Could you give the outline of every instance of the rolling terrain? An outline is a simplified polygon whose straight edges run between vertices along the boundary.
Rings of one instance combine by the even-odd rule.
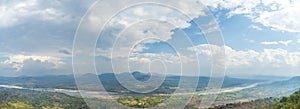
[[[60,93],[48,92],[38,91],[26,90],[14,89],[4,88],[0,88],[0,108],[3,109],[89,109],[88,107],[85,103],[82,98],[71,96],[64,94]]]

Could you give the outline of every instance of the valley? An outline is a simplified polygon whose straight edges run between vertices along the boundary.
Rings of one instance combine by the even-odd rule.
[[[171,96],[178,96],[181,99],[174,100],[172,101],[179,101],[189,96],[193,96],[191,100],[186,107],[193,108],[207,108],[211,107],[210,105],[206,106],[205,103],[200,105],[201,102],[206,100],[212,96],[216,96],[215,101],[212,106],[216,106],[220,106],[228,104],[237,103],[242,103],[253,102],[253,101],[272,97],[277,99],[275,100],[269,100],[274,102],[284,96],[288,96],[296,91],[300,88],[300,85],[296,84],[300,81],[299,77],[294,77],[290,79],[270,82],[271,81],[239,79],[237,78],[224,77],[224,83],[223,88],[219,90],[205,89],[205,85],[198,85],[197,92],[191,92],[171,93],[177,88],[174,88],[180,77],[167,77],[167,78],[161,87],[157,89],[154,93],[146,94],[142,94],[131,92],[120,86],[112,74],[99,75],[100,79],[105,77],[105,79],[100,81],[108,83],[104,87],[110,89],[106,91],[86,90],[78,90],[74,84],[71,76],[63,76],[61,75],[54,78],[51,75],[47,80],[51,80],[47,82],[43,80],[48,77],[20,77],[10,78],[15,80],[9,83],[5,77],[1,77],[0,82],[1,80],[0,86],[1,90],[18,90],[17,92],[61,94],[67,96],[74,97],[79,100],[81,99],[80,92],[87,99],[91,99],[109,102],[116,101],[124,105],[127,105],[131,107],[149,107],[165,104],[164,100],[169,98]],[[60,84],[50,83],[53,81],[58,81],[54,79],[62,79],[63,78],[69,80],[69,81],[60,82]],[[140,74],[138,75],[139,79],[144,79],[148,75]],[[201,82],[205,82],[206,77],[200,77]],[[49,84],[41,87],[40,83],[43,84]],[[150,102],[154,102],[149,104],[146,103],[152,101]],[[25,103],[23,102],[16,102],[19,103]],[[10,102],[4,102],[9,104]],[[143,104],[139,104],[140,101]],[[145,101],[139,99],[144,99]]]

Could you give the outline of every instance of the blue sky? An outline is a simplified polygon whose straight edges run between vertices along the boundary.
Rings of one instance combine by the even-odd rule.
[[[236,76],[251,75],[285,75],[294,76],[300,74],[300,20],[299,1],[282,0],[280,1],[273,0],[265,1],[258,0],[250,1],[233,1],[221,0],[201,1],[207,8],[201,7],[196,0],[189,0],[187,1],[181,1],[173,5],[191,17],[192,21],[183,16],[175,10],[169,9],[162,7],[143,5],[129,8],[123,12],[113,17],[104,29],[100,39],[98,39],[96,50],[96,63],[101,71],[99,72],[112,72],[111,62],[115,59],[121,64],[129,61],[131,70],[139,70],[145,72],[149,71],[149,65],[152,61],[157,60],[164,62],[170,74],[180,74],[180,64],[186,64],[188,67],[184,71],[183,75],[194,75],[196,67],[191,64],[197,61],[201,64],[200,68],[203,75],[210,75],[211,55],[214,53],[209,50],[209,47],[218,50],[223,46],[217,46],[207,43],[206,36],[201,32],[209,30],[212,36],[221,31],[224,40],[224,44],[223,48],[226,53],[226,75]],[[13,76],[28,75],[32,76],[66,74],[72,74],[72,52],[73,42],[76,30],[85,14],[88,22],[86,29],[95,34],[99,32],[94,30],[99,22],[103,22],[102,16],[108,16],[106,9],[91,13],[86,13],[95,0],[77,1],[70,0],[62,1],[56,0],[48,1],[26,0],[22,1],[12,0],[1,0],[0,5],[0,76]],[[162,22],[150,21],[145,20],[138,23],[133,22],[139,20],[148,18],[158,18]],[[121,65],[114,70],[121,72],[127,72],[127,66]],[[111,56],[114,41],[116,41],[115,48],[116,55]],[[137,44],[138,42],[148,38],[155,38],[161,40],[146,40],[142,43]],[[184,34],[191,40],[193,46],[186,42]],[[110,1],[101,1],[100,4],[114,4]],[[115,4],[111,9],[117,8],[122,4]],[[182,52],[182,59],[178,56],[178,52]],[[212,16],[216,22],[212,22],[209,16]],[[199,29],[196,23],[205,28]],[[118,39],[117,34],[123,32]],[[183,7],[186,3],[189,7]],[[169,41],[174,45],[168,45]],[[129,53],[129,49],[135,51]],[[195,52],[199,59],[194,56]],[[90,38],[87,34],[86,39]]]
[[[263,51],[263,49],[272,49],[281,48],[292,52],[295,51],[295,52],[300,50],[298,48],[299,44],[297,41],[299,37],[299,33],[293,33],[281,31],[275,31],[258,23],[253,23],[250,19],[243,15],[237,15],[230,18],[227,18],[215,16],[216,18],[220,19],[219,21],[219,25],[224,37],[226,45],[231,47],[236,50],[240,50],[244,51],[249,49],[257,51]],[[198,33],[202,30],[200,30],[195,23],[191,22],[191,26],[183,29],[188,35],[191,39],[193,43],[197,45],[200,44],[206,44],[207,42],[204,35]],[[266,45],[260,43],[262,42],[286,41],[291,40],[292,40],[293,42],[288,45],[280,44]],[[158,44],[160,43],[156,43],[154,44],[150,44],[146,45],[146,46],[151,48],[151,46],[163,46],[161,49],[165,49],[164,46]],[[226,11],[221,10],[216,10],[220,13],[226,16]],[[254,28],[251,26],[255,26],[263,30],[258,30]],[[157,50],[157,47],[153,48]],[[148,48],[147,51],[151,51]]]

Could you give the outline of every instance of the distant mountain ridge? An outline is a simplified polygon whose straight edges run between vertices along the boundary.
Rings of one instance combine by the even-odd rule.
[[[300,81],[300,76],[297,76],[293,77],[289,79],[281,81],[276,81],[272,83],[268,84],[261,85],[263,86],[272,87],[276,87],[289,88],[291,87],[294,88],[292,87],[296,88],[300,88],[300,83],[299,85]]]
[[[55,76],[50,76],[28,77],[0,77],[0,84],[16,85],[25,87],[42,88],[58,88],[77,89],[74,77],[73,75],[61,75]],[[104,73],[100,75],[90,74],[85,74],[78,77],[78,78],[82,78],[82,80],[90,81],[88,80],[91,78],[95,78],[95,76],[97,76],[107,91],[115,92],[126,91],[127,91],[118,81],[116,77],[116,75],[119,77],[125,77],[131,75],[140,81],[144,81],[148,80],[151,76],[160,76],[156,74],[152,75],[149,73],[144,73],[136,71],[135,72],[129,73],[122,73],[118,74],[110,73]],[[171,76],[167,75],[164,81],[160,87],[155,92],[170,93],[174,90],[172,87],[177,87],[180,80],[187,80],[185,81],[181,81],[184,83],[188,85],[189,84],[193,84],[188,81],[188,80],[192,80],[199,79],[198,83],[197,90],[200,90],[206,87],[210,79],[209,77],[203,77],[181,76],[177,76],[173,75]],[[233,78],[226,76],[224,79],[223,87],[230,87],[246,85],[252,84],[257,82],[261,82],[258,80],[253,80],[245,79]],[[93,82],[92,82],[90,83],[97,84]]]
[[[76,84],[75,83],[74,77],[71,75],[49,75],[45,76],[31,77],[30,76],[12,77],[0,77],[0,84],[3,84],[16,85],[31,88],[31,87],[38,88],[45,88],[49,87],[54,88],[62,88],[73,89]]]

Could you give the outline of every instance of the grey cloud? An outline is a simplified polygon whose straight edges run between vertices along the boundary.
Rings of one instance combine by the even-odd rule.
[[[36,5],[25,7],[23,6],[24,10],[33,11],[39,12],[48,9],[54,9],[64,14],[60,16],[49,15],[48,17],[53,18],[57,17],[57,19],[50,19],[58,21],[53,21],[43,20],[40,14],[32,14],[21,16],[19,15],[25,14],[13,9],[6,14],[4,12],[4,17],[12,17],[16,19],[19,19],[17,23],[13,25],[6,27],[1,26],[0,31],[0,42],[1,48],[0,52],[8,52],[12,54],[18,54],[22,53],[29,54],[47,54],[47,55],[55,53],[62,47],[71,49],[74,35],[78,24],[80,20],[81,16],[83,16],[87,9],[94,0],[82,1],[78,0],[72,1],[74,0],[66,0],[62,1],[58,0],[48,0],[44,1],[32,1],[37,3]],[[31,0],[23,1],[17,1],[11,0],[13,1],[6,1],[0,4],[0,6],[11,7],[24,2],[31,4]],[[64,21],[62,17],[67,17],[69,18]]]
[[[70,55],[72,54],[70,51],[66,50],[59,50],[58,52],[63,54]]]
[[[72,70],[71,63],[67,63],[59,65],[59,66],[56,64],[52,62],[46,60],[44,61],[38,60],[40,59],[36,59],[28,58],[30,59],[26,59],[21,63],[16,62],[10,63],[5,63],[5,61],[0,62],[0,70],[1,68],[0,75],[3,76],[14,76],[12,77],[19,76],[24,76],[24,75],[28,76],[32,76],[51,75],[62,75],[71,74],[72,72]],[[16,65],[21,65],[21,67],[19,69],[15,68]]]
[[[47,75],[52,74],[56,72],[55,65],[54,63],[51,63],[47,61],[43,62],[39,60],[35,60],[29,59],[24,61],[23,66],[20,72],[22,76],[23,75],[30,76],[34,76]]]
[[[3,76],[14,76],[18,73],[16,71],[17,69],[12,67],[11,65],[7,65],[7,64],[0,63],[0,67],[1,71],[0,69],[0,75]]]

